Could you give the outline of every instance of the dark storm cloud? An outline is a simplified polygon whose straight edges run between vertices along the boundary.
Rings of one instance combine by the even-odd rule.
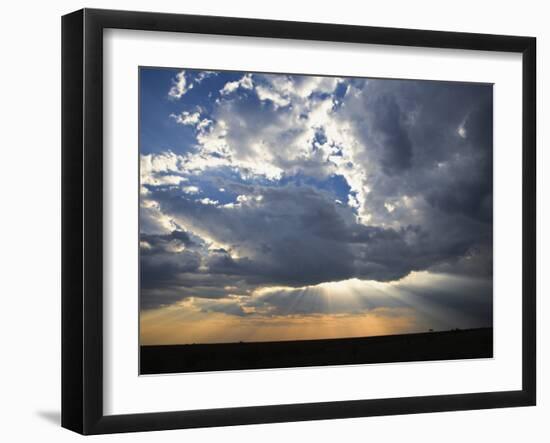
[[[406,169],[410,168],[412,156],[412,145],[405,127],[404,126],[404,117],[400,108],[394,96],[388,94],[376,98],[372,105],[375,110],[373,114],[371,127],[369,129],[376,141],[382,148],[382,154],[381,164],[384,171],[388,174],[394,174]]]
[[[219,274],[214,274],[207,271],[199,271],[198,268],[186,269],[168,264],[166,272],[151,262],[151,256],[142,258],[140,298],[140,306],[146,309],[169,305],[188,298],[193,297],[206,300],[222,300],[227,298],[230,293],[243,296],[250,296],[251,288],[246,282],[235,275]],[[176,255],[176,259],[181,258]],[[158,271],[159,275],[154,275]]]
[[[459,213],[488,222],[492,221],[492,107],[489,97],[483,97],[481,101],[477,106],[473,107],[466,117],[463,125],[464,141],[462,146],[464,158],[447,179],[441,181],[440,186],[427,194],[427,200],[433,205],[448,213]]]
[[[399,279],[413,270],[421,270],[442,262],[450,262],[466,253],[478,235],[478,231],[449,232],[445,239],[424,230],[419,226],[409,226],[398,229],[363,226],[356,223],[351,209],[338,204],[313,188],[288,186],[280,188],[250,186],[248,190],[251,200],[245,204],[228,207],[200,203],[168,187],[157,191],[154,196],[162,211],[197,232],[203,232],[238,249],[243,256],[233,258],[228,250],[221,248],[206,251],[201,261],[211,278],[223,286],[233,286],[237,280],[249,287],[256,285],[284,285],[295,286],[312,285],[328,281],[337,281],[354,277],[384,281]],[[165,270],[159,274],[164,276],[171,271],[174,275],[174,285],[183,283],[181,274],[198,270],[197,256],[178,253],[176,259],[172,253]],[[146,252],[142,261],[151,266]],[[153,236],[160,241],[165,241],[165,237],[171,236]],[[200,292],[191,291],[187,293],[202,296]],[[188,291],[179,291],[181,297]],[[213,297],[208,291],[205,296]],[[254,199],[261,195],[261,200]]]
[[[170,247],[175,248],[182,246],[190,248],[194,246],[198,246],[191,238],[191,236],[187,232],[175,230],[168,234],[154,234],[140,233],[140,241],[145,243],[144,247],[142,247],[141,253],[145,255],[154,254],[160,251],[168,252]]]
[[[155,194],[155,198],[160,204],[162,211],[180,220],[196,232],[206,232],[218,241],[237,246],[240,250],[247,251],[247,255],[234,260],[227,251],[216,251],[208,255],[206,262],[211,273],[243,276],[247,281],[299,285],[351,277],[353,273],[353,252],[345,240],[347,235],[345,217],[352,218],[350,210],[341,210],[323,194],[311,188],[290,186],[279,188],[248,186],[248,193],[253,196],[250,201],[230,208],[204,204],[185,197],[169,188]],[[261,201],[256,200],[260,195]]]
[[[372,207],[384,214],[383,204],[389,198],[405,195],[420,195],[435,208],[447,213],[458,213],[490,222],[492,214],[492,85],[458,84],[443,82],[432,82],[369,80],[366,89],[348,94],[346,105],[340,113],[344,119],[352,122],[356,135],[367,148],[357,156],[358,162],[369,169],[369,181],[376,192],[370,196]]]
[[[179,274],[197,271],[200,264],[200,257],[197,253],[185,251],[174,253],[160,253],[152,254],[144,253],[140,268],[141,278],[141,286],[146,289],[158,286],[164,283],[169,283]]]
[[[140,262],[141,266],[140,269],[141,287],[145,290],[171,284],[178,275],[185,273],[198,271],[201,261],[201,257],[197,252],[190,249],[199,245],[192,240],[190,235],[187,232],[175,230],[169,234],[152,234],[140,233],[140,254],[142,258]]]

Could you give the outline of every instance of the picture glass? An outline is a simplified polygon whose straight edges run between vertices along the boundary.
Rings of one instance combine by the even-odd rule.
[[[149,374],[481,358],[493,357],[493,85],[485,83],[346,77],[154,67],[139,67],[139,137],[140,203],[139,255],[140,281],[140,374]]]

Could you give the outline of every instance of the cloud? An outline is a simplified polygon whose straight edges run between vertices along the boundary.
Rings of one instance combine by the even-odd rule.
[[[336,167],[326,160],[333,149],[331,141],[322,145],[317,142],[317,134],[324,121],[329,123],[332,104],[331,99],[317,99],[310,101],[297,96],[291,108],[282,108],[290,99],[282,95],[285,88],[273,79],[254,88],[255,94],[247,96],[229,97],[221,99],[209,117],[214,121],[209,132],[201,134],[196,138],[201,150],[188,156],[189,164],[204,170],[204,159],[206,155],[218,166],[225,165],[237,168],[242,176],[262,175],[270,179],[278,179],[285,173],[304,171],[311,175],[326,176]],[[274,106],[261,106],[268,99]],[[279,89],[269,89],[278,84]],[[335,134],[335,130],[328,135]]]
[[[217,200],[213,200],[207,197],[197,200],[195,201],[197,201],[204,205],[218,205],[219,202]]]
[[[140,183],[142,187],[145,185],[159,186],[164,185],[176,185],[188,179],[183,176],[180,165],[183,158],[170,151],[166,151],[160,154],[140,155]]]
[[[216,313],[221,313],[234,316],[241,316],[241,317],[246,315],[245,311],[239,301],[234,299],[214,300],[208,299],[194,298],[191,303],[193,308],[203,313],[215,312]]]
[[[357,222],[351,208],[339,204],[327,193],[305,186],[290,185],[281,187],[233,185],[228,184],[226,189],[242,192],[230,206],[207,198],[197,200],[187,197],[175,187],[153,188],[151,196],[159,206],[159,211],[166,215],[176,225],[185,227],[203,240],[202,245],[210,244],[216,247],[203,247],[195,271],[211,282],[211,286],[233,286],[237,284],[245,288],[275,285],[302,286],[355,278],[382,281],[398,280],[413,271],[426,269],[446,262],[450,267],[460,257],[471,253],[470,247],[483,237],[483,232],[478,230],[465,230],[438,232],[433,235],[419,226],[409,226],[398,229],[366,226]],[[172,268],[174,275],[173,285],[184,284],[179,280],[182,269]]]
[[[173,81],[173,85],[170,89],[168,93],[169,97],[176,99],[180,99],[184,95],[191,89],[193,88],[193,84],[188,82],[186,78],[186,74],[184,70],[183,70],[176,74],[176,78]]]
[[[399,282],[385,283],[355,279],[296,288],[290,287],[269,288],[259,290],[251,297],[241,300],[245,309],[252,315],[291,316],[299,315],[342,314],[355,315],[380,310],[399,312],[413,308],[417,313],[417,319],[422,316],[430,317],[437,313],[437,322],[440,329],[457,328],[457,324],[478,327],[492,323],[492,287],[490,279],[484,279],[446,274],[435,274],[424,272],[411,274]]]
[[[385,95],[377,98],[372,105],[377,110],[373,113],[371,130],[376,136],[372,137],[381,147],[382,155],[380,161],[383,171],[387,174],[399,173],[403,170],[411,167],[412,151],[412,145],[407,132],[403,124],[404,119],[400,108],[396,101],[395,97],[391,95]]]
[[[286,328],[296,322],[312,324],[314,332],[325,326],[332,330],[329,336],[342,336],[342,327],[354,325],[356,330],[352,335],[365,335],[369,330],[367,326],[380,321],[385,325],[392,324],[392,319],[408,319],[398,332],[426,331],[429,327],[436,330],[483,327],[492,324],[492,280],[453,275],[418,272],[410,275],[398,282],[386,283],[353,279],[332,283],[323,283],[315,286],[293,287],[275,287],[258,289],[246,295],[229,295],[224,298],[205,298],[189,297],[168,308],[172,313],[185,316],[184,323],[185,329],[214,318],[218,324],[238,321],[239,327],[255,325],[261,331],[269,324]],[[237,339],[227,341],[250,340],[250,336],[237,334]],[[233,322],[233,326],[223,330],[223,338],[238,325]],[[296,339],[298,331],[294,330],[286,337]],[[326,337],[327,331],[322,331],[316,337]],[[223,313],[224,317],[206,315]],[[381,330],[381,334],[393,332]]]
[[[438,212],[462,214],[486,219],[492,211],[492,91],[491,85],[462,84],[439,82],[369,80],[364,84],[351,83],[336,116],[349,124],[351,136],[355,141],[344,155],[365,173],[355,188],[359,190],[359,212],[368,215],[369,224],[390,223],[394,224],[426,223]],[[456,131],[461,124],[468,135],[465,139]],[[388,202],[396,207],[396,211],[388,212],[384,206]],[[477,132],[468,128],[468,121],[477,126]]]
[[[194,81],[199,84],[204,80],[208,78],[217,76],[218,74],[218,72],[214,71],[200,71],[196,76]]]
[[[188,71],[182,70],[176,74],[176,77],[172,81],[172,87],[169,89],[168,96],[173,99],[178,100],[182,98],[189,90],[193,89],[195,84],[200,85],[204,80],[218,75],[218,73],[214,71],[201,71],[197,72],[192,70]]]
[[[262,102],[267,100],[272,102],[275,108],[288,106],[290,103],[290,99],[281,95],[275,91],[271,89],[261,86],[256,86],[256,92],[258,97]]]
[[[183,111],[170,117],[180,124],[195,127],[194,143],[176,154],[174,149],[141,156],[141,201],[142,257],[145,273],[141,304],[152,307],[189,299],[228,300],[236,293],[246,298],[238,301],[242,308],[261,288],[286,287],[272,302],[280,299],[282,308],[295,294],[312,303],[316,300],[308,287],[353,279],[389,284],[421,271],[474,279],[485,294],[492,275],[492,88],[488,85],[433,82],[251,74],[243,74],[239,80],[224,82],[221,72],[210,90],[222,95],[206,107],[194,102],[187,104],[198,111]],[[171,237],[181,231],[193,236],[192,246]],[[268,305],[263,305],[248,305],[260,311]],[[372,296],[365,303],[375,306]],[[434,300],[443,291],[434,291]],[[338,310],[335,300],[332,309]]]
[[[199,124],[201,120],[200,117],[200,113],[198,112],[191,113],[187,111],[183,111],[182,113],[177,115],[175,114],[171,114],[170,117],[174,119],[177,123],[184,125],[188,125],[195,126]]]
[[[200,190],[197,186],[192,186],[185,186],[181,188],[184,193],[189,194],[197,194],[201,191]]]
[[[212,123],[212,121],[206,118],[201,118],[200,112],[192,112],[184,111],[179,114],[170,114],[170,117],[174,119],[177,123],[182,125],[193,126],[199,133],[203,133],[208,130],[208,129]]]
[[[234,92],[239,88],[248,89],[252,89],[253,87],[252,74],[245,74],[241,79],[237,81],[227,82],[221,90],[219,91],[221,95],[228,95]]]

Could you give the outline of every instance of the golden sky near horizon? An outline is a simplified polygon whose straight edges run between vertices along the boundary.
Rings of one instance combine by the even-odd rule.
[[[245,342],[320,339],[370,336],[422,332],[432,329],[443,330],[466,326],[473,327],[489,325],[474,317],[462,314],[456,309],[448,308],[446,304],[460,297],[468,301],[479,296],[471,291],[481,283],[475,279],[423,272],[416,272],[398,281],[387,283],[354,279],[299,288],[279,287],[267,287],[258,290],[249,297],[237,296],[223,302],[221,308],[218,300],[191,297],[171,305],[142,311],[140,315],[140,345]],[[431,287],[443,287],[438,296],[441,300],[421,295]],[[280,300],[280,306],[272,306],[273,299]]]
[[[166,307],[142,314],[140,323],[141,329],[141,345],[175,344],[270,341],[299,340],[371,336],[424,331],[407,309],[396,309],[394,313],[384,309],[377,311],[356,315],[342,314],[331,315],[327,314],[280,316],[269,318],[243,318],[220,313],[191,313],[176,307]]]

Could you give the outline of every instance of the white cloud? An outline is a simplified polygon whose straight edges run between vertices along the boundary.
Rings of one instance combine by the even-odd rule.
[[[265,85],[258,85],[255,89],[260,100],[271,100],[277,106],[285,107],[292,102],[300,101],[307,106],[307,103],[302,100],[309,98],[313,93],[324,94],[332,94],[336,88],[341,79],[334,77],[296,76],[292,77],[283,75],[266,75],[262,77]]]
[[[218,72],[214,71],[201,71],[196,77],[194,81],[195,81],[195,83],[199,84],[204,80],[207,78],[218,75]]]
[[[159,154],[140,155],[140,181],[141,185],[153,185],[157,186],[162,185],[176,185],[188,179],[178,174],[181,170],[180,166],[183,158],[169,151]]]
[[[222,92],[226,97],[218,101],[210,117],[212,121],[208,126],[208,131],[203,131],[196,136],[200,151],[187,156],[185,165],[188,170],[199,170],[223,166],[235,167],[244,179],[258,175],[273,180],[280,179],[284,173],[291,175],[301,171],[320,179],[334,173],[344,175],[356,193],[361,193],[362,180],[359,172],[352,171],[348,165],[351,159],[338,153],[343,146],[349,151],[353,142],[349,125],[333,117],[334,100],[332,95],[323,99],[308,99],[309,95],[319,87],[319,92],[333,91],[340,79],[322,78],[308,82],[294,81],[289,76],[273,75],[256,75],[253,83],[251,74],[247,74],[237,81],[226,83]],[[273,105],[251,110],[246,100],[236,94],[229,95],[240,87],[253,88],[261,101],[269,101]],[[182,123],[200,125],[200,116],[195,113],[188,113],[178,116]],[[324,144],[315,139],[317,131],[325,131],[328,139]],[[345,164],[339,164],[345,158]]]
[[[261,202],[263,199],[263,195],[238,195],[236,199],[237,203],[241,204],[246,203],[254,203]]]
[[[205,131],[206,129],[210,127],[210,126],[213,122],[211,120],[204,118],[206,119],[202,119],[196,126],[196,129],[201,132]]]
[[[194,80],[190,80],[186,75],[186,71],[183,70],[176,74],[176,77],[173,81],[173,85],[168,93],[169,97],[175,99],[179,99],[195,86],[193,84],[200,84],[204,80],[210,77],[218,75],[218,73],[214,71],[202,71],[197,74]]]
[[[246,74],[240,79],[236,81],[226,83],[220,91],[220,95],[228,95],[236,91],[240,87],[249,90],[253,88],[252,74]]]
[[[192,112],[184,111],[179,114],[170,114],[171,119],[172,118],[179,124],[191,126],[194,126],[197,131],[202,132],[206,131],[210,126],[214,122],[206,118],[201,118],[200,112]]]
[[[313,92],[322,93],[333,93],[340,79],[335,77],[302,76],[297,78],[298,79],[295,83],[293,90],[295,94],[303,98],[309,97]]]
[[[194,126],[200,123],[200,113],[198,112],[191,113],[187,111],[183,111],[182,113],[175,115],[177,114],[170,114],[170,117],[174,119],[177,123],[184,125],[190,125]]]
[[[257,81],[253,82],[251,73],[236,81],[227,83],[220,92],[226,97],[217,103],[212,115],[213,120],[202,119],[199,112],[184,112],[174,117],[178,123],[195,126],[198,130],[197,139],[200,151],[186,156],[184,169],[188,171],[227,166],[236,168],[244,179],[258,175],[273,180],[280,179],[285,173],[291,175],[301,171],[321,179],[332,174],[343,175],[354,194],[348,198],[348,204],[356,209],[359,219],[365,222],[372,216],[365,204],[369,189],[366,182],[366,172],[354,153],[364,151],[348,121],[336,115],[333,92],[341,79],[328,77],[292,77],[281,75],[257,75]],[[236,96],[229,95],[240,87],[247,89],[253,88],[261,101],[270,101],[273,106],[257,109],[252,114]],[[332,94],[322,99],[310,99],[312,93]],[[326,139],[323,143],[316,139],[316,134],[323,131]]]
[[[203,199],[198,200],[201,204],[206,205],[217,205],[220,203],[216,200],[211,199],[207,197],[205,198],[201,198]]]
[[[197,194],[201,191],[200,190],[197,186],[186,186],[182,188],[183,192],[187,194]]]
[[[262,86],[256,86],[256,92],[259,99],[263,101],[269,100],[273,103],[275,107],[284,107],[290,104],[290,99],[281,95],[275,91]]]
[[[191,89],[193,88],[193,84],[188,82],[185,75],[185,71],[181,70],[177,75],[176,73],[176,79],[172,81],[174,83],[168,93],[169,96],[175,99],[180,99],[184,95]]]

